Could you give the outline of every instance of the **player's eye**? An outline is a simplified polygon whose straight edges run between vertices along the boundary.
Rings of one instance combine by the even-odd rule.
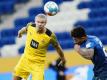
[[[47,23],[44,21],[36,21],[39,23]]]

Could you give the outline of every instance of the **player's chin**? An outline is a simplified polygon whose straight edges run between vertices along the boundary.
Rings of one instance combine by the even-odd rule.
[[[43,26],[39,26],[39,28],[37,29],[42,30],[43,28]]]
[[[77,42],[79,43],[75,43],[75,44],[80,45],[83,43]]]

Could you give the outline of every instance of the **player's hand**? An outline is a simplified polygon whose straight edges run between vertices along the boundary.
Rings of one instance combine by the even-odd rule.
[[[18,37],[21,38],[22,36],[22,34],[20,30],[18,32]]]
[[[64,66],[66,62],[65,58],[60,58],[59,57],[60,61],[58,65],[59,66]]]
[[[80,45],[76,44],[74,46],[75,51],[79,52],[80,50]]]

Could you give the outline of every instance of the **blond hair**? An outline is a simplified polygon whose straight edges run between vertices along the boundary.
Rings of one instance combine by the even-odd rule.
[[[45,14],[41,13],[39,14],[34,18],[38,18],[37,17],[43,18],[47,20],[47,16]]]

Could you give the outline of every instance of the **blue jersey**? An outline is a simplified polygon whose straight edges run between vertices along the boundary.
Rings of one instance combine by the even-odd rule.
[[[84,42],[83,43],[81,46],[86,47],[84,48],[92,49],[90,48],[94,49],[94,55],[92,59],[91,59],[94,65],[94,70],[93,68],[94,74],[94,76],[99,76],[103,75],[104,77],[104,75],[107,76],[107,54],[105,48],[104,48],[102,43],[100,39],[98,37],[94,36],[92,36],[88,35],[87,38],[88,39]],[[106,75],[105,74],[106,72]]]

